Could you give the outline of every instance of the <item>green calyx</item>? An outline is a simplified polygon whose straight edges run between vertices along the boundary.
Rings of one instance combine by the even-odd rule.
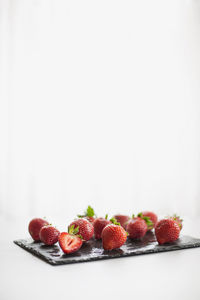
[[[108,217],[108,214],[106,214],[105,218],[107,221]]]
[[[111,221],[114,225],[118,225],[120,226],[122,225],[118,222],[117,221],[113,216],[110,220],[110,223]]]
[[[76,215],[80,218],[87,217],[94,217],[95,215],[94,209],[89,205],[87,208],[87,209],[84,214],[85,215]]]
[[[179,218],[181,217],[179,216],[175,214],[172,216],[174,220],[178,221],[183,222],[183,219]]]
[[[137,216],[144,220],[149,228],[153,226],[153,224],[149,217],[145,216],[144,217],[142,213],[139,213]]]
[[[79,233],[78,235],[79,230],[79,226],[78,225],[75,229],[75,225],[70,226],[68,228],[68,232],[70,235],[74,235],[80,237],[82,240],[82,237]]]

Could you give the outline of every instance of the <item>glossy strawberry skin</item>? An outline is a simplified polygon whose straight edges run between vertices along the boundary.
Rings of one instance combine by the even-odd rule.
[[[35,241],[40,241],[39,233],[42,227],[46,225],[50,225],[49,224],[47,221],[40,218],[34,218],[36,219],[32,219],[29,224],[28,229],[30,234]]]
[[[180,230],[182,230],[183,224],[182,225],[183,220],[178,216],[175,215],[169,218],[177,222],[180,228]]]
[[[156,214],[152,212],[148,211],[144,211],[143,213],[142,211],[142,215],[146,217],[149,217],[150,221],[154,224],[152,226],[150,225],[148,226],[148,230],[150,230],[156,227],[158,220],[158,218]]]
[[[104,228],[106,226],[111,223],[110,221],[104,218],[96,218],[93,224],[94,228],[94,233],[95,239],[101,239],[101,235]]]
[[[102,232],[102,241],[104,250],[110,250],[114,249],[119,248],[126,242],[127,236],[126,232],[123,227],[119,225],[110,224],[105,227],[104,228]]]
[[[43,226],[40,231],[39,236],[41,241],[46,245],[52,245],[58,242],[58,238],[60,234],[59,230],[58,230],[54,227],[50,225],[46,225],[48,226]]]
[[[118,214],[120,215],[115,215],[114,217],[117,221],[118,222],[120,223],[122,227],[126,230],[126,226],[128,222],[130,219],[130,217],[126,215],[122,215]]]
[[[89,221],[89,222],[93,224],[95,220],[95,219],[96,218],[87,216],[83,218],[85,218],[85,219]]]
[[[161,244],[168,243],[176,241],[179,237],[180,232],[180,228],[177,222],[171,219],[164,219],[159,221],[155,229],[155,233],[158,243]]]
[[[77,227],[79,226],[79,230],[77,234],[80,235],[81,235],[82,239],[86,241],[90,240],[93,236],[94,232],[94,228],[92,224],[87,220],[84,218],[80,218],[72,222],[69,226],[70,228],[73,224],[75,229]]]
[[[136,218],[131,219],[128,223],[126,227],[126,231],[128,232],[129,236],[129,238],[134,239],[139,239],[143,237],[146,233],[148,229],[148,227],[145,221],[139,217],[134,217]]]
[[[75,235],[70,235],[70,234],[66,232],[62,232],[59,236],[58,240],[59,242],[59,244],[63,252],[67,254],[73,253],[79,250],[81,247],[83,243],[82,239],[79,237]]]

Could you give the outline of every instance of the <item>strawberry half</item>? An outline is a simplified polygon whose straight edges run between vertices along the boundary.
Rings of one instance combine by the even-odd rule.
[[[46,225],[48,226],[43,226],[40,231],[39,235],[40,239],[44,244],[48,245],[52,245],[58,242],[58,238],[60,234],[59,230],[58,230],[54,227],[51,225]]]
[[[161,244],[173,242],[177,240],[179,238],[180,230],[179,224],[175,221],[171,219],[164,219],[159,221],[155,229],[155,233],[158,243]]]
[[[94,210],[91,206],[88,206],[87,209],[83,215],[77,215],[79,219],[80,218],[84,218],[86,219],[93,224],[93,223],[95,219],[95,215],[96,217]]]
[[[78,236],[74,235],[72,235],[66,232],[62,232],[58,238],[59,244],[63,252],[67,254],[73,253],[79,250],[81,247],[83,243],[82,239]]]
[[[93,224],[94,228],[94,235],[96,239],[101,239],[101,235],[103,230],[105,226],[111,223],[107,218],[108,216],[107,214],[105,218],[99,217],[101,218],[96,218]]]
[[[69,226],[70,227],[74,225],[74,229],[78,227],[77,235],[78,233],[82,238],[82,239],[86,241],[90,240],[93,236],[94,232],[94,228],[92,224],[87,220],[83,218],[81,218],[72,222]]]
[[[42,227],[46,225],[50,225],[49,224],[46,220],[39,218],[35,218],[31,220],[28,227],[29,232],[32,238],[36,241],[40,241],[39,233]]]
[[[123,227],[118,223],[115,222],[117,221],[113,218],[109,221],[116,223],[114,224],[109,224],[105,227],[104,228],[102,232],[102,241],[104,250],[110,250],[114,249],[119,248],[125,243],[127,238],[127,234]]]

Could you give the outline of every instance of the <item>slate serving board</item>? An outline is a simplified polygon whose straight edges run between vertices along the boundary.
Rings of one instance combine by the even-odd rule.
[[[105,251],[102,247],[102,242],[97,240],[93,239],[85,243],[80,250],[75,253],[71,254],[64,254],[60,248],[58,244],[51,246],[47,246],[39,242],[35,242],[31,239],[25,239],[15,240],[14,243],[36,256],[40,258],[48,263],[52,265],[57,265],[68,264],[93,261],[137,255],[162,252],[178,250],[190,248],[200,247],[200,240],[189,236],[181,236],[176,242],[169,244],[162,245],[158,245],[154,235],[152,232],[148,232],[142,240],[136,240],[127,239],[126,243],[119,249],[117,249],[110,251]]]

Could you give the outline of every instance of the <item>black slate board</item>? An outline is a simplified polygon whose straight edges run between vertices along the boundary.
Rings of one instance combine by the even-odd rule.
[[[126,243],[119,249],[117,249],[110,251],[105,251],[102,247],[101,241],[97,241],[93,239],[85,243],[80,250],[75,253],[67,255],[63,253],[59,246],[60,245],[46,246],[39,242],[35,242],[31,239],[25,239],[15,240],[14,243],[31,253],[42,259],[52,265],[56,265],[69,264],[73,263],[95,261],[99,260],[131,256],[144,254],[155,253],[178,250],[189,248],[200,247],[200,240],[189,236],[182,236],[175,242],[170,244],[160,245],[157,243],[154,235],[152,232],[148,232],[142,240],[136,240],[127,239]]]

